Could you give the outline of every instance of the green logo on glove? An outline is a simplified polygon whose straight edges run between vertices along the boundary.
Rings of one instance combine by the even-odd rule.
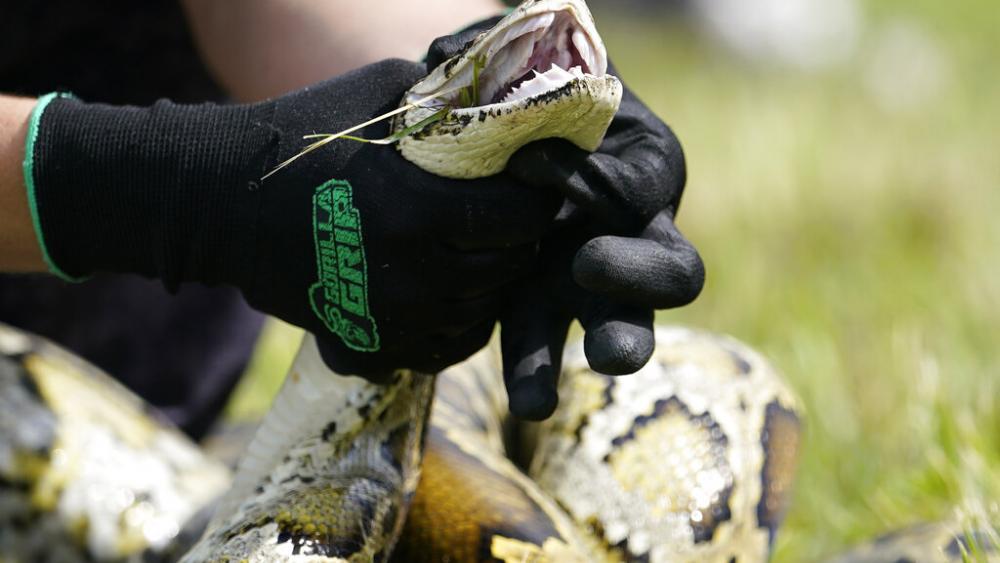
[[[347,181],[331,180],[318,187],[313,196],[313,225],[319,280],[309,288],[309,297],[313,310],[329,330],[340,337],[346,346],[356,351],[367,352],[379,351],[380,344],[376,323],[371,315],[368,302],[367,267],[363,245],[359,212],[353,205],[352,187]]]

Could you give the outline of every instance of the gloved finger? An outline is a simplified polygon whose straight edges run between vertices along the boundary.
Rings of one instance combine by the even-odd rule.
[[[472,181],[439,182],[442,187],[424,195],[433,199],[432,211],[426,218],[437,231],[442,240],[461,250],[490,249],[503,248],[537,241],[549,230],[564,200],[556,191],[536,188],[519,183],[508,176],[503,175],[487,179]]]
[[[526,145],[517,151],[510,160],[506,169],[510,175],[524,184],[541,189],[547,188],[556,190],[577,206],[601,222],[621,230],[634,221],[613,190],[604,189],[604,185],[590,178],[588,161],[591,154],[562,139],[548,139]]]
[[[426,57],[427,70],[433,69],[448,59],[462,52],[480,33],[494,27],[504,16],[497,16],[492,18],[478,22],[467,28],[454,34],[436,38],[429,47]]]
[[[589,153],[562,139],[550,139],[527,145],[514,154],[507,168],[511,176],[528,185],[553,188],[604,224],[621,233],[633,233],[662,209],[677,209],[686,179],[686,171],[682,149],[671,132],[666,138],[640,130],[634,134],[610,135],[597,153]]]
[[[533,243],[494,250],[484,250],[465,252],[448,248],[443,250],[442,255],[444,259],[438,263],[440,268],[445,268],[450,274],[438,290],[439,294],[451,300],[468,300],[495,293],[499,289],[517,279],[524,277],[533,271],[538,254],[538,245]]]
[[[586,289],[619,302],[648,308],[659,309],[678,307],[692,302],[702,290],[705,278],[705,269],[699,254],[692,244],[677,230],[668,211],[664,211],[653,219],[638,238],[611,236],[597,237],[584,244],[574,256],[572,269],[574,281]]]
[[[590,367],[598,372],[609,375],[623,375],[636,372],[646,364],[652,355],[655,347],[655,341],[653,331],[654,313],[651,309],[622,304],[601,298],[594,298],[588,305],[579,319],[585,330],[584,349]]]
[[[509,408],[512,415],[520,419],[538,421],[543,420],[552,415],[558,403],[557,383],[561,368],[562,354],[571,318],[547,307],[541,288],[524,284],[509,308],[501,316],[501,347],[503,362],[503,373],[509,401]]]

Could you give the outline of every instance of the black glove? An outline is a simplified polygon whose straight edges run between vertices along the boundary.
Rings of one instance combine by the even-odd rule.
[[[502,353],[511,413],[521,418],[539,420],[549,417],[557,405],[556,385],[568,328],[575,317],[585,328],[585,352],[593,370],[614,375],[636,372],[652,356],[654,310],[685,305],[697,297],[704,283],[704,267],[697,252],[673,224],[686,178],[683,152],[674,133],[626,88],[621,105],[601,147],[592,155],[563,140],[547,140],[529,145],[514,155],[506,170],[526,184],[555,189],[570,200],[559,215],[558,229],[543,241],[537,274],[511,289],[502,322]],[[436,39],[427,57],[430,69],[453,55],[480,32],[498,23],[499,17],[478,23],[458,34]],[[612,66],[607,72],[617,74]]]
[[[591,367],[602,374],[619,375],[636,372],[649,360],[654,348],[654,309],[678,307],[694,300],[704,284],[704,267],[696,250],[679,232],[673,223],[686,179],[683,151],[672,132],[626,88],[622,104],[599,150],[591,155],[562,140],[547,140],[525,147],[513,157],[507,171],[527,183],[560,190],[571,202],[559,216],[559,229],[543,242],[539,276],[516,289],[502,324],[504,371],[512,413],[527,419],[545,419],[555,409],[557,402],[556,386],[568,327],[573,318],[579,319],[586,333],[583,347]]]
[[[52,270],[76,278],[98,271],[131,272],[162,279],[171,289],[185,280],[238,286],[253,306],[316,333],[326,362],[338,372],[377,379],[399,367],[435,372],[474,353],[488,341],[500,311],[502,287],[530,270],[536,257],[538,240],[561,205],[557,193],[522,186],[505,175],[474,181],[447,180],[425,172],[402,158],[394,147],[337,140],[262,181],[261,176],[304,147],[303,134],[339,131],[396,108],[404,92],[425,74],[425,65],[395,60],[375,64],[271,101],[250,105],[176,105],[163,100],[148,108],[95,106],[62,96],[40,103],[34,115],[29,139],[29,192],[35,209],[39,238]],[[358,132],[367,139],[388,136],[387,121]]]

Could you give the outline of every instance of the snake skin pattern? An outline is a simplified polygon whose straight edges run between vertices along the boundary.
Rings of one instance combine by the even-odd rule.
[[[197,520],[198,512],[226,490],[231,478],[228,469],[207,457],[179,431],[154,417],[138,398],[99,370],[56,346],[0,324],[0,562],[155,561],[177,549],[185,524]]]
[[[230,484],[229,472],[142,405],[141,401],[97,369],[45,341],[0,324],[0,562],[176,562],[205,527],[206,515],[215,509],[212,525],[186,557],[186,561],[392,561],[396,562],[765,561],[787,502],[799,436],[799,410],[787,389],[762,357],[730,338],[685,329],[658,327],[655,359],[637,375],[614,378],[590,372],[579,348],[568,354],[556,415],[544,424],[524,424],[508,419],[498,360],[491,348],[438,376],[431,404],[433,378],[401,372],[390,386],[378,387],[328,373],[307,340],[282,392],[240,462],[239,474],[223,499],[212,502]],[[952,522],[917,526],[885,536],[834,559],[830,563],[927,563],[1000,560],[995,528],[969,530]]]
[[[624,379],[589,372],[580,351],[570,355],[560,391],[563,401],[554,418],[543,425],[518,425],[504,417],[506,403],[497,359],[490,349],[439,376],[433,406],[434,378],[402,372],[386,387],[328,373],[309,336],[274,405],[244,455],[228,493],[219,502],[210,527],[183,561],[731,561],[763,561],[787,497],[799,427],[794,400],[763,360],[734,341],[687,330],[659,328],[657,357],[642,371]],[[3,560],[168,560],[178,547],[169,545],[188,519],[223,491],[229,474],[176,432],[152,418],[137,399],[91,366],[42,341],[7,328],[0,330],[3,477],[1,517],[9,523],[0,539]]]
[[[659,327],[655,357],[641,372],[617,379],[590,371],[579,347],[568,355],[559,393],[561,403],[552,419],[540,425],[516,424],[501,417],[506,407],[497,364],[481,356],[440,375],[423,472],[398,549],[403,561],[737,561],[765,561],[788,500],[799,437],[798,404],[774,371],[760,356],[731,339],[684,329]],[[522,472],[509,458],[525,460],[528,471]]]
[[[656,334],[657,347],[651,362],[629,377],[612,378],[590,371],[580,348],[568,357],[560,390],[561,405],[555,416],[542,427],[530,469],[531,477],[578,521],[588,527],[614,555],[622,560],[751,562],[765,560],[786,508],[798,450],[800,421],[798,403],[778,375],[763,358],[733,339],[684,329],[658,327]]]
[[[424,435],[435,381],[429,376],[400,371],[388,385],[375,385],[359,378],[338,376],[328,370],[320,357],[313,336],[307,336],[280,392],[239,464],[232,488],[223,498],[205,536],[183,560],[187,562],[270,561],[386,561],[403,524],[410,498],[417,484]]]

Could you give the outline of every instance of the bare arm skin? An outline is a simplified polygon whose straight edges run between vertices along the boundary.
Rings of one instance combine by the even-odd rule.
[[[36,101],[32,99],[0,95],[0,271],[13,272],[46,271],[34,231],[27,201],[22,168],[25,140],[29,117]]]
[[[418,61],[434,38],[454,32],[475,21],[497,14],[505,6],[498,0],[434,0],[427,2],[408,0],[381,0],[364,2],[350,0],[181,0],[203,57],[222,85],[236,98],[242,101],[253,101],[275,96],[384,58],[399,57]]]

